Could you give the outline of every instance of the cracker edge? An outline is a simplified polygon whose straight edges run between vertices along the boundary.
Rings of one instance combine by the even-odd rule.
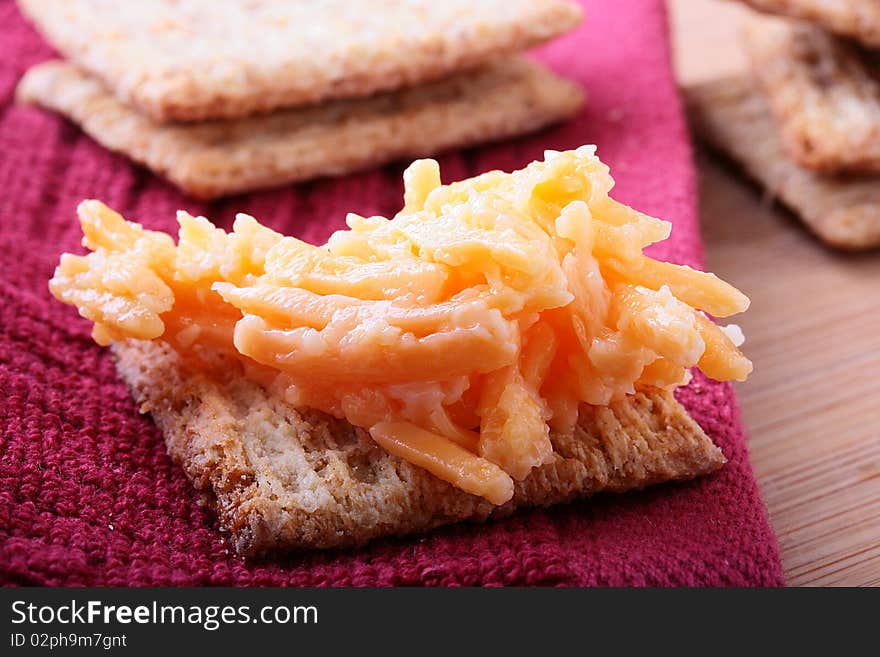
[[[845,8],[839,11],[827,11],[827,5],[806,5],[798,0],[741,0],[739,1],[761,12],[803,20],[817,24],[829,31],[844,37],[853,38],[869,48],[880,48],[880,7],[876,8],[873,20],[864,20],[855,9]]]

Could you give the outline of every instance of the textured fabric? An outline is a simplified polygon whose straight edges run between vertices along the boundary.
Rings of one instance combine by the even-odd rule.
[[[545,511],[524,512],[490,525],[458,525],[415,538],[385,540],[356,551],[296,555],[252,564],[232,555],[211,513],[165,451],[161,437],[148,417],[139,416],[107,353],[89,339],[90,324],[50,297],[46,284],[62,250],[82,251],[74,208],[81,198],[96,197],[150,228],[173,230],[176,209],[205,214],[227,228],[236,210],[251,213],[275,229],[319,241],[341,226],[346,211],[391,214],[401,207],[403,163],[339,180],[325,180],[205,205],[187,199],[169,185],[98,146],[67,122],[35,109],[13,106],[13,88],[25,68],[52,55],[8,0],[0,4],[0,371],[0,579],[9,584],[92,585],[498,585],[502,584],[637,585],[777,585],[783,581],[775,544],[753,477],[731,386],[697,378],[679,397],[730,460],[718,474],[688,484],[664,485],[639,493],[603,496]],[[673,239],[653,252],[674,261],[698,265],[702,259],[695,209],[695,182],[685,125],[670,71],[663,7],[660,0],[588,1],[586,26],[542,50],[539,55],[559,71],[582,82],[590,98],[579,118],[536,136],[440,157],[443,180],[459,179],[492,168],[515,169],[540,156],[545,148],[563,149],[593,142],[617,179],[616,198],[674,222]]]

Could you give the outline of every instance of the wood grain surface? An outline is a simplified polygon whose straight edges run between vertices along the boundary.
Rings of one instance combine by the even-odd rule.
[[[852,256],[831,251],[809,235],[792,215],[772,204],[756,186],[744,180],[729,162],[698,148],[701,214],[709,268],[747,293],[753,301],[749,311],[737,319],[748,337],[744,349],[755,363],[755,373],[737,388],[756,472],[779,542],[787,580],[790,585],[880,586],[880,251]],[[738,26],[746,11],[735,3],[718,0],[669,0],[679,81],[685,85],[743,69],[746,65],[738,40]]]

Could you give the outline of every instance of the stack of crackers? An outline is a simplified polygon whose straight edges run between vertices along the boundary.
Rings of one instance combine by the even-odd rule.
[[[570,0],[372,0],[368,2],[256,0],[149,0],[122,3],[105,0],[17,0],[22,11],[65,59],[43,63],[28,71],[18,87],[19,98],[65,115],[106,148],[122,153],[164,176],[192,196],[210,198],[362,169],[395,159],[426,156],[442,150],[523,134],[571,116],[583,102],[579,87],[518,54],[574,28],[582,18],[580,6]]]
[[[706,139],[729,154],[785,204],[792,208],[819,238],[836,247],[856,250],[880,246],[880,2],[871,0],[743,0],[766,14],[754,14],[743,33],[752,76],[715,81],[687,90],[696,127]]]

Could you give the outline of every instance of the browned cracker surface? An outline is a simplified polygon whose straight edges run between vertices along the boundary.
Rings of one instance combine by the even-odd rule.
[[[583,102],[583,93],[577,85],[556,76],[542,66],[525,58],[514,58],[483,70],[463,74],[444,80],[365,99],[336,101],[318,107],[280,111],[273,114],[229,121],[194,124],[158,124],[119,102],[94,78],[65,62],[48,62],[31,69],[19,83],[18,99],[61,113],[82,127],[87,134],[109,149],[120,152],[164,176],[194,197],[210,198],[363,169],[396,159],[428,156],[447,149],[510,137],[532,131],[575,114]]]
[[[359,545],[379,536],[413,533],[460,520],[480,520],[508,514],[516,507],[549,505],[601,491],[625,491],[664,481],[686,479],[714,471],[725,462],[722,453],[668,392],[643,392],[607,407],[582,406],[579,423],[573,436],[551,435],[556,459],[516,484],[514,500],[500,507],[457,489],[421,469],[383,451],[360,429],[316,411],[299,411],[242,377],[230,366],[225,382],[185,368],[174,351],[157,343],[132,341],[114,345],[118,368],[144,412],[149,412],[164,435],[170,456],[181,465],[196,487],[213,498],[221,526],[231,533],[236,551],[250,556],[281,550]]]
[[[856,39],[871,47],[880,47],[880,3],[875,0],[740,0],[759,10],[806,20],[817,24],[827,30]]]
[[[785,146],[790,156],[803,166],[828,172],[858,171],[880,171],[880,55],[868,52],[809,23],[762,17],[749,22],[745,35],[753,73],[778,122]]]
[[[728,154],[742,166],[744,170],[795,212],[820,239],[836,247],[847,249],[866,249],[880,245],[880,176],[839,176],[823,175],[798,166],[787,157],[782,146],[775,123],[763,98],[753,89],[750,79],[737,77],[718,80],[685,89],[689,112],[696,131],[708,142]]]
[[[240,0],[142,0],[122,2],[107,0],[18,0],[19,5],[43,34],[64,56],[104,81],[119,99],[159,121],[235,118],[279,108],[315,103],[328,99],[362,96],[433,80],[456,71],[472,68],[551,39],[577,25],[583,11],[572,0],[367,0],[263,0],[257,3]]]

